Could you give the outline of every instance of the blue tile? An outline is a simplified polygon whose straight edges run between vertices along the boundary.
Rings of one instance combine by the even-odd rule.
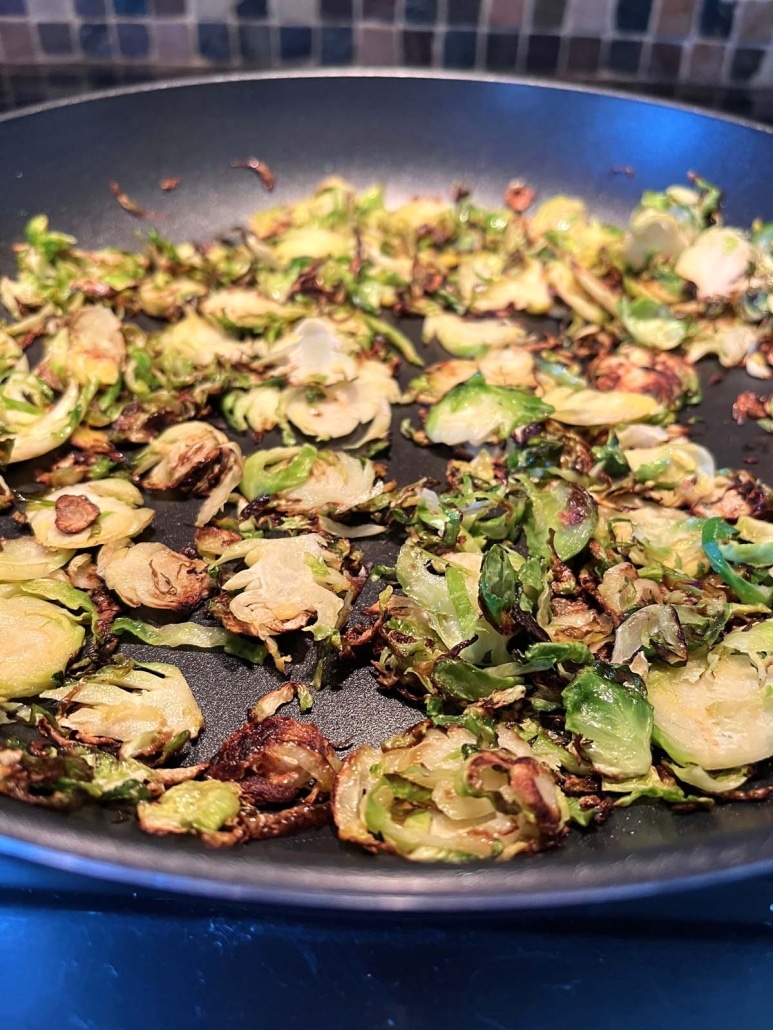
[[[37,28],[41,48],[47,55],[64,55],[73,53],[73,43],[70,25],[64,23],[40,23]]]
[[[730,73],[731,80],[747,82],[752,79],[759,71],[765,56],[765,50],[757,48],[742,47],[737,49],[733,55]]]
[[[434,24],[437,19],[437,0],[406,0],[405,7],[405,21],[411,23]]]
[[[723,0],[703,0],[700,18],[700,31],[703,36],[722,38],[728,38],[732,30],[736,3]]]
[[[527,71],[545,75],[554,74],[557,68],[560,46],[560,38],[556,36],[534,34],[529,40],[526,59]]]
[[[447,11],[447,20],[450,25],[477,25],[480,17],[481,0],[448,0]]]
[[[75,8],[76,14],[82,18],[95,18],[104,16],[106,12],[105,0],[75,0]]]
[[[626,32],[647,33],[652,9],[652,0],[617,0],[616,21],[617,29]]]
[[[641,42],[629,40],[613,40],[610,46],[607,58],[607,65],[611,70],[630,75],[638,74],[642,48]]]
[[[284,27],[280,28],[280,52],[282,60],[305,59],[310,58],[312,46],[312,33],[309,27]]]
[[[81,49],[86,56],[96,58],[112,58],[112,47],[109,37],[107,25],[102,23],[84,23],[79,28],[79,38]]]
[[[373,20],[383,22],[389,22],[394,21],[396,12],[396,0],[362,0],[362,15],[365,20]]]
[[[213,62],[226,62],[230,60],[231,51],[228,27],[225,23],[213,22],[205,22],[198,25],[198,49],[202,57]]]
[[[320,17],[323,22],[340,22],[351,23],[354,17],[352,0],[320,0]]]
[[[149,35],[147,27],[143,24],[129,23],[118,23],[116,29],[120,53],[127,58],[142,58],[147,57],[149,50]]]
[[[0,0],[0,15],[24,15],[27,13],[25,0]]]
[[[240,25],[238,31],[241,56],[247,62],[267,67],[271,62],[271,44],[270,31],[268,26]]]
[[[120,17],[132,17],[143,16],[148,13],[148,7],[147,0],[112,0],[114,10],[116,15]]]
[[[445,67],[454,68],[469,68],[474,67],[476,58],[477,34],[472,31],[447,31],[444,43],[443,63]]]
[[[236,13],[238,18],[243,19],[262,19],[267,17],[267,0],[240,0],[236,7]]]
[[[516,64],[519,37],[517,33],[492,33],[488,34],[486,50],[486,67],[490,70],[497,71],[512,70]]]
[[[351,28],[339,28],[323,27],[321,33],[321,64],[326,65],[334,65],[351,64],[353,57],[353,37]]]

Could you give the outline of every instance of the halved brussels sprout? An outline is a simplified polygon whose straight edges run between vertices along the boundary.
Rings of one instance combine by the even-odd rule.
[[[72,379],[56,402],[46,408],[36,408],[28,403],[27,410],[20,410],[16,403],[12,409],[0,395],[0,447],[7,439],[11,444],[9,463],[16,463],[39,457],[62,445],[72,434],[81,420],[89,395],[89,391],[82,391],[78,383]],[[1,392],[7,396],[8,386],[7,382]]]
[[[662,406],[654,397],[617,390],[606,392],[589,389],[575,389],[564,386],[556,386],[543,389],[542,401],[553,409],[550,417],[554,420],[571,426],[595,426],[616,425],[638,421],[654,417],[662,412]]]
[[[553,304],[544,269],[535,259],[526,259],[523,265],[518,269],[505,275],[498,275],[488,286],[473,293],[469,310],[478,313],[500,312],[511,308],[517,311],[524,311],[535,315],[547,313]]]
[[[206,563],[200,560],[188,558],[159,542],[132,544],[128,541],[116,541],[101,548],[97,558],[97,569],[106,586],[117,594],[123,602],[131,607],[145,606],[153,609],[182,610],[193,608],[212,591],[214,585],[207,572]]]
[[[585,203],[579,198],[565,195],[557,195],[542,202],[528,220],[530,236],[535,239],[543,236],[548,233],[555,233],[568,238],[577,227],[585,224],[587,220],[587,211]]]
[[[69,549],[53,549],[45,547],[32,537],[24,536],[7,539],[0,538],[0,582],[19,582],[46,577],[66,564],[74,552]]]
[[[186,680],[179,668],[165,663],[124,663],[106,666],[74,683],[43,693],[44,697],[62,702],[64,706],[59,719],[61,725],[76,732],[82,740],[100,742],[106,737],[121,743],[119,755],[123,758],[141,755],[152,755],[187,739],[196,738],[203,725],[203,716]]]
[[[384,482],[376,482],[376,469],[372,461],[353,457],[342,452],[320,450],[306,445],[302,448],[278,448],[256,452],[246,459],[241,489],[248,499],[266,495],[272,497],[272,506],[290,514],[295,513],[310,514],[317,513],[338,514],[369,503],[384,492]]]
[[[332,386],[309,389],[304,387],[288,388],[283,398],[281,407],[286,418],[304,434],[317,440],[324,441],[349,435],[361,425],[370,424],[366,434],[356,442],[358,446],[387,435],[391,422],[391,404],[399,402],[400,390],[388,366],[379,361],[367,360],[359,363],[357,377],[353,382],[343,382]]]
[[[639,209],[632,215],[624,245],[625,258],[634,269],[641,269],[652,261],[668,261],[676,259],[695,238],[697,229],[687,221],[666,210],[659,210],[644,207]]]
[[[700,398],[700,386],[695,370],[685,357],[672,351],[659,351],[633,344],[624,344],[608,354],[603,354],[592,363],[589,369],[594,387],[606,394],[621,392],[628,395],[644,394],[652,397],[661,405],[672,409],[680,407],[685,403],[693,403]]]
[[[659,350],[670,350],[678,346],[684,339],[688,330],[688,326],[684,319],[676,318],[667,307],[647,299],[630,300],[624,296],[620,302],[620,314],[623,325],[635,342],[643,346]]]
[[[648,697],[654,709],[654,739],[680,766],[691,763],[710,771],[728,769],[763,760],[773,755],[773,680],[761,659],[761,652],[739,653],[737,638],[744,634],[729,634],[721,644],[710,652],[691,657],[683,667],[652,665],[647,678]],[[767,653],[770,643],[750,640],[749,644],[763,643]]]
[[[685,440],[678,440],[651,447],[623,448],[623,453],[638,482],[652,485],[652,494],[665,504],[683,504],[690,507],[713,494],[715,490],[715,465],[711,454],[706,448]]]
[[[182,319],[168,327],[151,342],[152,349],[157,352],[159,363],[170,373],[192,369],[202,369],[216,364],[237,365],[248,362],[255,352],[254,345],[236,339],[194,312],[188,311]],[[214,294],[201,304],[203,308]]]
[[[139,490],[125,479],[107,478],[102,480],[65,487],[48,494],[42,500],[30,502],[27,508],[27,516],[36,540],[45,547],[56,549],[74,549],[87,548],[138,535],[152,522],[155,513],[152,509],[141,507],[143,499]]]
[[[548,767],[533,757],[527,743],[505,727],[498,727],[485,743],[462,725],[437,728],[426,721],[377,748],[363,747],[346,758],[333,792],[333,813],[340,839],[358,844],[367,850],[392,852],[415,861],[466,861],[482,858],[507,860],[522,852],[538,851],[563,837],[568,816],[567,806]]]
[[[537,384],[534,375],[534,359],[528,351],[511,347],[504,347],[500,349],[493,349],[477,360],[477,366],[487,383],[494,386],[513,387],[519,386],[531,387]]]
[[[359,348],[355,341],[342,335],[334,322],[323,318],[307,318],[295,325],[290,331],[271,346],[268,356],[260,364],[270,366],[275,374],[282,377],[292,386],[327,386],[355,379],[358,373],[358,366],[354,354]]]
[[[246,432],[249,427],[258,437],[274,428],[278,423],[282,397],[282,390],[274,386],[262,385],[246,391],[237,390],[231,391],[224,396],[222,402],[223,412],[230,427],[238,432]]]
[[[479,373],[463,384],[454,388],[430,409],[425,425],[425,430],[430,441],[452,446],[464,443],[479,446],[488,440],[503,440],[520,426],[542,421],[551,415],[552,407],[532,394],[522,389],[489,385]]]
[[[215,320],[228,328],[232,327],[243,329],[262,330],[272,323],[290,321],[302,315],[304,309],[282,304],[263,296],[256,290],[236,287],[210,292],[200,303],[199,308],[201,314]]]
[[[458,358],[474,358],[484,353],[491,347],[500,347],[523,343],[527,338],[526,330],[520,323],[502,319],[484,319],[472,320],[448,313],[426,316],[422,329],[422,339],[426,342],[437,340],[446,351]]]
[[[676,274],[695,284],[699,298],[726,297],[738,292],[743,286],[754,257],[754,250],[746,237],[736,229],[714,226],[701,233],[695,241],[682,251],[675,265]]]
[[[54,603],[33,596],[16,595],[5,598],[0,596],[0,698],[7,699],[34,696],[49,688],[65,671],[69,663],[82,647],[85,637],[85,630],[71,613]]]
[[[309,227],[291,229],[283,233],[279,241],[272,247],[274,256],[283,267],[300,258],[321,259],[343,257],[352,253],[355,246],[354,235],[349,231],[333,231],[318,227]]]
[[[709,354],[715,354],[723,367],[734,367],[742,364],[755,348],[760,334],[759,330],[751,326],[724,320],[718,320],[701,324],[698,332],[692,337],[687,348],[687,353],[691,361],[697,361]]]
[[[50,373],[62,384],[72,379],[84,386],[94,382],[107,387],[118,382],[126,360],[126,346],[120,321],[109,308],[99,305],[85,305],[67,319],[64,326],[46,342],[44,363]]]
[[[697,577],[707,574],[709,563],[702,546],[701,537],[703,521],[677,510],[665,508],[653,503],[641,503],[640,505],[617,513],[606,511],[607,531],[613,540],[636,565],[648,567],[659,566],[674,570],[690,577]]]
[[[240,807],[240,792],[238,784],[214,780],[188,782],[175,785],[166,790],[158,801],[141,801],[137,807],[137,813],[141,827],[145,832],[153,834],[186,833],[194,831],[209,833],[217,831],[238,814]]]
[[[311,623],[334,630],[344,603],[341,596],[350,590],[351,582],[341,571],[342,561],[340,553],[328,546],[323,538],[316,534],[302,534],[293,538],[281,538],[249,541],[252,545],[244,558],[247,568],[225,580],[224,589],[229,596],[226,609],[217,613],[227,628],[268,641],[275,635],[305,627]],[[221,560],[228,560],[227,551]]]
[[[402,546],[397,559],[395,571],[399,583],[405,594],[423,611],[427,623],[449,651],[466,641],[470,644],[460,654],[466,660],[476,661],[486,656],[493,665],[506,663],[510,657],[506,647],[507,639],[484,618],[479,601],[479,590],[483,558],[481,554],[453,552],[439,558],[408,541]]]
[[[566,709],[566,729],[580,737],[580,749],[600,774],[611,779],[625,780],[645,774],[651,766],[650,742],[653,728],[653,710],[640,680],[625,670],[620,678],[592,669],[584,669],[563,692],[562,698]]]
[[[151,490],[165,490],[179,489],[196,496],[209,496],[202,506],[196,520],[196,526],[205,525],[224,505],[241,480],[243,465],[243,458],[239,446],[218,429],[205,422],[188,422],[167,428],[146,448],[135,459],[135,476],[140,477],[144,488]]]

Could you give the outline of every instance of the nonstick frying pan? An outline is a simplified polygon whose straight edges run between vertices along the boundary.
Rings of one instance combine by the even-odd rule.
[[[661,189],[695,170],[726,188],[728,222],[747,226],[754,217],[773,218],[768,172],[773,163],[773,135],[767,129],[675,106],[586,90],[509,81],[420,74],[315,73],[212,79],[141,88],[55,104],[0,119],[0,259],[4,273],[13,268],[10,246],[32,214],[47,211],[55,228],[76,235],[85,246],[136,246],[138,224],[117,205],[106,184],[113,179],[142,204],[170,213],[162,230],[176,239],[206,239],[241,222],[258,207],[296,199],[331,172],[344,175],[360,187],[383,181],[393,202],[421,193],[446,194],[454,179],[468,183],[482,202],[496,203],[511,178],[523,178],[545,195],[569,192],[585,198],[594,214],[622,222],[644,188]],[[255,843],[230,852],[211,851],[189,838],[148,838],[132,822],[116,823],[100,810],[63,815],[0,798],[0,851],[73,871],[98,874],[131,883],[230,898],[320,907],[398,910],[512,910],[645,895],[675,887],[727,879],[773,868],[773,804],[723,806],[687,816],[644,803],[619,811],[597,832],[573,834],[561,850],[509,863],[455,867],[423,866],[343,848],[327,829],[292,838]],[[196,753],[206,758],[275,680],[267,670],[247,670],[234,658],[176,651],[167,656],[136,646],[130,653],[179,663],[194,689],[208,721]],[[317,695],[312,717],[331,738],[375,742],[421,718],[397,700],[380,694],[365,669]],[[714,450],[720,464],[737,466],[754,447],[760,476],[773,479],[768,443],[756,426],[737,428],[730,418],[732,398],[753,383],[740,372],[707,389],[694,437]],[[391,458],[403,481],[443,469],[440,458],[400,441],[398,433]],[[159,518],[166,539],[181,545],[190,539],[190,508],[160,505]],[[231,161],[254,154],[271,166],[277,177],[276,191],[267,199],[254,175],[230,169]],[[158,194],[158,181],[179,176],[182,186],[173,194]]]

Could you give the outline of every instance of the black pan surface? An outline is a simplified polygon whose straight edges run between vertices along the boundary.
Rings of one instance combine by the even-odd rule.
[[[118,207],[106,185],[113,178],[141,204],[170,212],[162,231],[177,239],[205,239],[234,226],[258,208],[305,195],[325,174],[341,173],[361,187],[380,180],[394,203],[420,192],[445,194],[453,180],[464,180],[482,202],[497,203],[508,180],[523,177],[544,196],[567,191],[584,197],[595,214],[622,222],[644,188],[661,189],[695,170],[726,188],[728,222],[748,225],[753,217],[773,218],[768,172],[773,162],[773,134],[768,130],[678,107],[590,91],[520,82],[419,75],[311,73],[184,82],[53,105],[0,119],[0,268],[12,270],[11,245],[31,215],[45,210],[55,228],[76,235],[84,246],[136,246],[139,224]],[[104,812],[88,810],[66,816],[0,798],[0,851],[68,869],[156,887],[238,899],[332,908],[457,911],[535,908],[646,894],[773,869],[773,804],[727,806],[686,816],[646,804],[619,811],[597,832],[574,834],[559,851],[509,863],[458,867],[419,866],[382,856],[376,859],[338,844],[330,830],[215,853],[188,838],[148,838],[131,823],[114,823]],[[129,653],[180,664],[208,719],[196,753],[206,758],[276,679],[268,670],[247,670],[238,660],[202,654],[134,648]],[[421,717],[398,701],[380,694],[365,669],[317,695],[312,717],[332,739],[374,743]],[[753,447],[762,477],[773,480],[767,441],[756,427],[735,428],[729,414],[737,391],[762,385],[734,372],[719,386],[707,387],[694,437],[714,450],[721,463],[737,466]],[[404,481],[442,469],[441,457],[398,442],[392,452],[393,467]],[[269,199],[253,175],[231,170],[230,161],[255,154],[277,174],[277,188]],[[178,505],[158,512],[165,538],[187,543],[191,510]],[[173,194],[159,194],[158,181],[179,176],[183,185]],[[292,671],[301,679],[309,660]],[[611,170],[632,167],[633,178]]]

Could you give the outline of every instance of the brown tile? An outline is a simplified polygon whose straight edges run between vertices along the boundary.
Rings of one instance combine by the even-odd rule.
[[[768,44],[773,36],[773,4],[768,0],[747,0],[737,12],[738,39],[740,43]]]
[[[661,4],[655,28],[655,35],[657,39],[683,40],[688,37],[695,19],[696,0],[665,0]]]
[[[396,8],[396,0],[363,0],[362,14],[363,20],[373,20],[385,22],[390,22],[395,20]]]
[[[429,31],[411,29],[402,31],[403,63],[410,67],[426,67],[432,65],[433,43],[433,32]]]
[[[707,85],[716,85],[721,81],[722,69],[725,53],[725,47],[721,44],[698,43],[693,46],[689,62],[689,80],[693,83]]]
[[[519,27],[523,24],[524,8],[524,0],[492,0],[489,15],[489,25],[495,27],[509,28],[514,27]]]
[[[673,81],[678,79],[682,60],[682,47],[676,44],[662,43],[655,43],[651,46],[649,61],[649,74],[655,81]]]
[[[601,47],[601,42],[598,38],[584,37],[577,37],[569,40],[567,49],[566,66],[567,72],[574,74],[586,74],[598,72]]]
[[[570,0],[566,23],[573,32],[581,36],[592,36],[603,35],[610,29],[612,22],[612,0]]]
[[[358,64],[369,66],[391,66],[398,63],[397,48],[397,33],[391,28],[380,28],[360,27],[357,37],[357,44],[355,54],[355,59]]]
[[[186,0],[152,0],[151,6],[152,14],[157,17],[164,18],[184,16],[186,12]]]
[[[31,27],[25,20],[0,22],[0,51],[3,55],[5,63],[10,65],[27,64],[36,59],[36,49]]]

